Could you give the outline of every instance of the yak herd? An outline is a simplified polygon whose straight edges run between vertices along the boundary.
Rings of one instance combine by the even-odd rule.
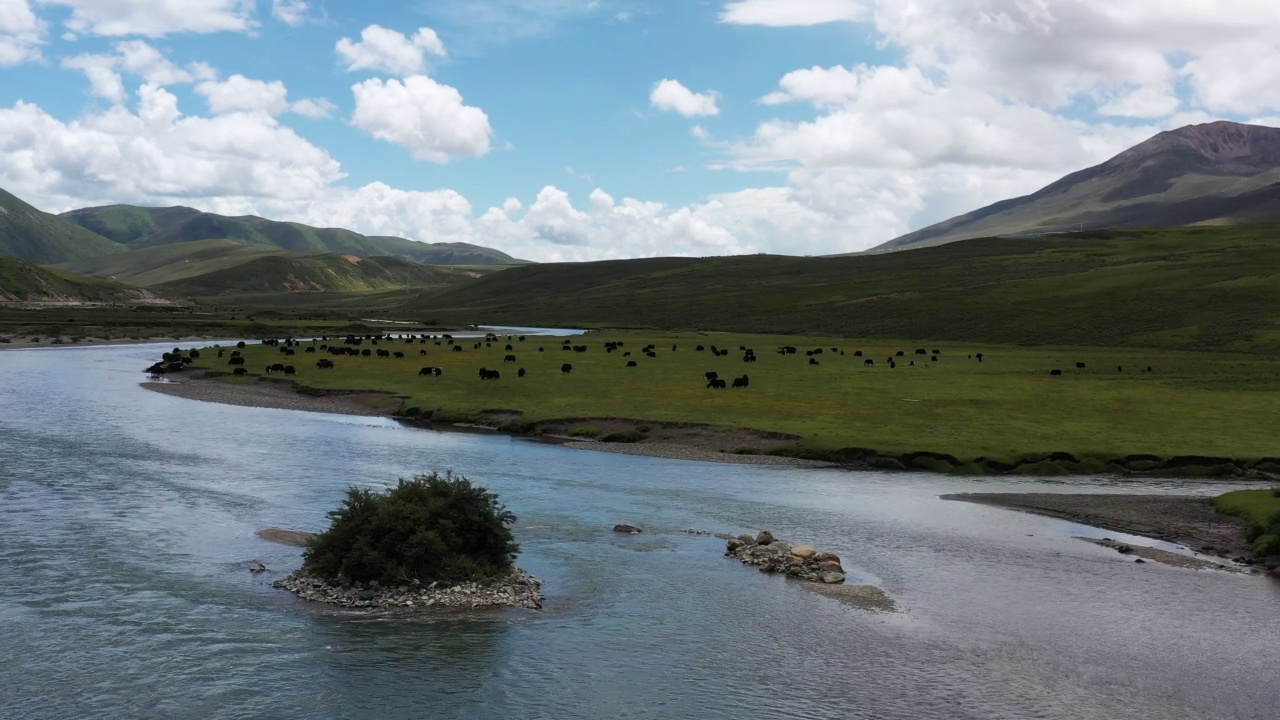
[[[277,347],[281,357],[293,357],[300,349],[306,354],[326,353],[332,357],[319,357],[314,364],[318,370],[335,369],[339,357],[372,357],[392,359],[406,359],[406,352],[378,346],[398,342],[404,346],[432,344],[448,348],[452,352],[463,352],[463,348],[451,334],[429,335],[408,335],[369,334],[330,339],[326,337],[305,341],[290,338],[261,340],[263,346]],[[183,371],[200,357],[200,351],[175,348],[145,370],[154,378]],[[917,347],[911,357],[902,349],[886,358],[885,363],[890,370],[905,362],[910,367],[916,366],[916,359],[936,364],[941,361],[942,350]],[[707,389],[750,388],[750,377],[746,374],[726,380],[715,371],[707,371],[703,376]],[[227,363],[235,377],[248,374],[242,352],[247,343],[240,341],[233,350],[215,347],[218,359],[228,352]],[[625,359],[624,368],[638,368],[638,363],[622,341],[607,341],[602,346],[606,354],[618,353]],[[820,365],[825,354],[844,356],[845,352],[837,347],[818,347],[804,351],[808,365]],[[524,342],[527,337],[507,335],[502,363],[519,363],[512,341]],[[265,374],[297,375],[297,369],[293,364],[275,362],[264,366]],[[493,332],[471,344],[473,351],[491,347],[503,341]],[[586,353],[589,346],[564,339],[559,347],[562,352]],[[709,352],[714,358],[730,355],[729,349],[700,345],[694,347],[694,353]],[[422,366],[418,372],[419,377],[440,377],[445,370],[438,366]],[[501,380],[500,370],[481,367],[478,372],[479,380]],[[753,348],[738,346],[742,363],[755,363],[758,359]],[[650,343],[637,351],[651,360],[658,357],[657,345]],[[774,350],[781,356],[797,355],[800,351],[796,346],[784,345]],[[863,358],[863,366],[876,366],[875,358],[865,357],[863,350],[853,350],[852,357]],[[983,363],[984,353],[968,354],[968,360]],[[563,374],[573,373],[572,363],[563,363],[560,369]],[[516,378],[526,378],[526,368],[516,367]],[[1063,376],[1063,370],[1054,367],[1048,374],[1053,377]],[[1075,362],[1076,370],[1086,370],[1086,362]],[[421,348],[418,355],[428,356],[428,349]],[[677,352],[678,344],[671,344],[670,352]],[[546,347],[538,346],[536,352],[545,352]],[[1123,372],[1123,366],[1116,366],[1116,372]],[[1147,365],[1146,372],[1154,372],[1153,367]]]

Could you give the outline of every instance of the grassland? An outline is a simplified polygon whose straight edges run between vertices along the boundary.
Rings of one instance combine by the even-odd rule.
[[[933,342],[1095,346],[1280,353],[1280,227],[1261,226],[1088,233],[1037,238],[997,238],[966,241],[906,252],[830,258],[759,256],[649,259],[517,267],[452,289],[425,293],[405,306],[405,313],[466,322],[544,326],[601,326],[886,338],[930,338]]]
[[[1214,506],[1219,512],[1243,518],[1250,524],[1245,537],[1253,543],[1254,554],[1261,557],[1280,556],[1280,489],[1275,490],[1249,490],[1229,492],[1214,499]]]
[[[756,446],[720,446],[725,452],[767,452],[892,468],[916,468],[954,472],[1093,472],[1126,471],[1219,475],[1279,471],[1271,422],[1280,410],[1280,361],[1243,354],[1096,348],[1024,347],[786,336],[600,331],[572,341],[589,347],[586,352],[563,352],[557,339],[539,338],[512,342],[517,363],[503,362],[505,340],[477,350],[465,339],[460,353],[443,346],[383,342],[381,348],[406,352],[406,359],[337,357],[335,370],[316,370],[313,360],[330,355],[301,353],[286,360],[298,368],[298,383],[317,389],[381,391],[394,395],[398,413],[437,420],[483,422],[518,432],[536,432],[552,427],[588,435],[614,433],[620,440],[659,441],[666,425],[705,424],[714,429],[763,431]],[[260,376],[267,364],[282,361],[276,348],[250,347],[245,351],[249,372]],[[751,377],[748,389],[707,390],[703,374],[710,370],[730,379],[746,372]],[[723,358],[694,350],[697,343],[732,350]],[[211,352],[200,360],[211,370],[230,370]],[[479,367],[501,370],[501,380],[480,381]],[[920,348],[942,350],[938,363],[912,352]],[[805,349],[825,348],[817,366],[808,364]],[[419,377],[419,367],[441,366],[442,377]],[[744,364],[739,346],[754,348],[759,361]],[[784,357],[774,351],[778,345],[795,345],[802,352]],[[605,353],[604,342],[624,341],[618,353]],[[892,370],[885,361],[899,350],[907,352]],[[656,344],[657,358],[642,356],[641,346]],[[566,361],[574,366],[571,375],[559,371]],[[525,368],[529,377],[517,379],[516,368]],[[984,362],[968,357],[982,352]]]
[[[96,302],[115,302],[144,297],[148,294],[120,283],[87,277],[54,268],[37,266],[7,255],[0,255],[0,302],[48,301],[73,300]]]

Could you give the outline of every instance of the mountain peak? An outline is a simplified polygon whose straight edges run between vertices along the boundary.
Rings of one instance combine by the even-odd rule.
[[[890,249],[936,245],[959,240],[1000,235],[1026,235],[1059,232],[1081,228],[1091,230],[1136,227],[1172,227],[1211,222],[1219,224],[1280,222],[1280,128],[1217,120],[1162,132],[1096,166],[1075,172],[1032,194],[1003,201],[903,236],[877,248]]]

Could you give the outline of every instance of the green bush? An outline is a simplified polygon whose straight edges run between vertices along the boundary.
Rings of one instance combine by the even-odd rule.
[[[350,487],[341,507],[328,513],[332,526],[312,540],[304,554],[303,571],[329,581],[378,582],[389,585],[438,582],[448,583],[495,578],[510,570],[519,549],[509,528],[517,518],[499,502],[497,495],[471,483],[466,477],[433,473],[399,481],[397,486],[384,492]]]

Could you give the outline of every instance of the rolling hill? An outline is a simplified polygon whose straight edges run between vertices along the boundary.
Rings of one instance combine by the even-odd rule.
[[[455,288],[420,295],[402,311],[444,320],[497,324],[638,327],[788,334],[807,333],[855,337],[1038,344],[1156,347],[1274,352],[1280,349],[1280,229],[1275,225],[1096,232],[1028,238],[987,238],[903,252],[829,258],[750,256],[697,259],[667,258],[516,267]]]
[[[1099,165],[1075,172],[1032,194],[1003,201],[902,236],[873,249],[879,251],[931,246],[971,238],[1085,230],[1273,223],[1280,222],[1280,129],[1221,121],[1161,133]]]
[[[38,266],[11,256],[0,255],[0,302],[125,302],[152,299],[151,293],[119,283],[81,276],[59,269]]]
[[[35,263],[59,263],[125,251],[125,247],[57,216],[43,212],[0,189],[0,253]]]
[[[439,288],[463,282],[481,273],[475,269],[430,266],[396,257],[363,257],[325,253],[291,252],[269,245],[246,245],[227,239],[195,241],[145,248],[66,265],[68,269],[94,277],[137,285],[167,296],[208,297],[242,294],[363,292],[407,288]]]
[[[396,237],[370,236],[339,228],[316,228],[298,223],[280,222],[254,216],[231,217],[213,214],[186,207],[151,208],[128,205],[113,205],[75,210],[62,214],[62,218],[112,241],[135,248],[150,247],[214,239],[228,239],[244,244],[270,246],[286,250],[360,256],[397,256],[425,264],[520,264],[524,262],[496,250],[463,243],[423,243]]]

